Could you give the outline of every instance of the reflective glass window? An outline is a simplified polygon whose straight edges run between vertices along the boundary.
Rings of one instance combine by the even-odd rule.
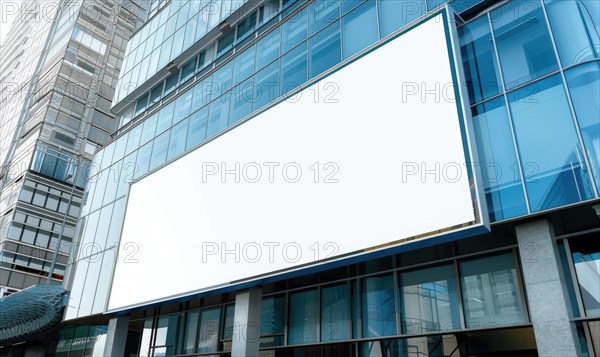
[[[336,0],[317,0],[308,7],[309,29],[309,33],[314,34],[327,25],[338,19],[340,15],[340,1]]]
[[[376,42],[379,38],[377,24],[376,2],[373,0],[368,0],[351,12],[345,15],[342,20],[343,58],[348,58]]]
[[[186,143],[186,150],[198,144],[205,139],[208,119],[208,106],[190,115],[190,119]]]
[[[150,95],[149,104],[148,106],[150,107],[159,102],[161,98],[164,84],[162,81],[161,83],[151,90]]]
[[[274,60],[279,56],[280,50],[280,28],[277,28],[256,43],[256,68],[259,69]]]
[[[164,347],[165,354],[161,355],[169,356],[174,354],[175,347],[177,340],[178,315],[159,316],[155,332],[155,338],[154,347]],[[156,352],[154,355],[157,356]]]
[[[418,334],[439,331],[457,330],[461,328],[456,280],[455,275],[454,264],[446,265],[405,272],[401,273],[402,299],[402,318],[403,332],[407,334]]]
[[[289,316],[288,329],[288,344],[295,344],[312,343],[317,342],[318,314],[318,289],[312,289],[303,291],[290,294]]]
[[[593,194],[587,166],[583,160],[583,156],[560,76],[556,75],[509,93],[510,108],[514,124],[516,137],[531,210],[537,211],[593,198]]]
[[[225,311],[223,325],[223,340],[232,340],[234,331],[235,304],[230,304],[226,306],[225,307]]]
[[[196,348],[196,340],[198,332],[199,321],[200,313],[199,311],[191,311],[187,313],[186,325],[183,340],[183,354],[189,354],[194,353]]]
[[[142,125],[136,125],[135,127],[130,130],[126,149],[125,154],[127,155],[129,154],[139,147],[139,145],[142,133]]]
[[[227,93],[213,101],[210,105],[207,132],[207,137],[211,136],[227,127],[229,116],[230,97],[231,97],[230,93]]]
[[[209,103],[210,101],[212,92],[216,92],[216,84],[213,84],[212,80],[212,76],[209,76],[194,86],[193,91],[192,111],[194,111]]]
[[[499,255],[460,262],[460,270],[463,305],[466,325],[467,328],[479,328],[525,323],[521,292],[518,283],[513,255],[508,253]]]
[[[196,58],[194,57],[193,59],[188,62],[182,67],[180,83],[184,83],[185,82],[194,76],[196,67]]]
[[[334,341],[345,340],[349,338],[350,326],[350,312],[349,307],[350,302],[348,286],[346,283],[337,285],[325,287],[321,289],[321,341]]]
[[[278,296],[272,296],[263,298],[261,306],[261,335],[265,336],[284,333],[285,298],[282,294]]]
[[[203,309],[201,312],[201,316],[200,329],[198,341],[198,353],[211,352],[215,352],[218,350],[220,326],[221,307],[215,307],[215,308]]]
[[[403,27],[424,14],[425,10],[425,4],[423,0],[379,0],[378,6],[381,36],[384,37]]]
[[[169,136],[170,134],[168,130],[166,132],[157,137],[154,141],[153,149],[149,169],[151,170],[164,163],[166,159],[167,152],[169,140]]]
[[[281,59],[281,73],[280,90],[281,96],[285,94],[301,85],[307,81],[307,47],[306,42],[302,44],[286,54]]]
[[[117,189],[117,198],[125,194],[129,184],[133,179],[134,176],[138,169],[137,162],[136,164],[137,151],[135,151],[124,158],[121,164],[121,175],[119,179],[119,185]]]
[[[393,276],[390,274],[381,276],[364,278],[362,282],[362,334],[363,338],[386,336],[397,334],[394,286]]]
[[[309,39],[310,62],[309,66],[310,74],[310,79],[322,73],[337,64],[341,61],[341,54],[340,31],[339,22],[336,22],[329,26]]]
[[[182,121],[176,125],[172,128],[168,151],[167,160],[169,160],[182,153],[185,149],[186,140],[188,128],[188,119]]]
[[[236,31],[232,30],[231,31],[221,37],[218,42],[217,53],[217,57],[221,56],[224,53],[233,47],[234,42],[235,38],[235,32]]]
[[[278,97],[279,89],[279,61],[276,61],[255,74],[254,81],[253,110],[256,110],[273,101]]]
[[[113,266],[115,258],[115,249],[110,249],[105,251],[100,255],[102,260],[101,263],[102,263],[99,274],[98,278],[98,282],[94,296],[94,300],[91,313],[94,314],[104,312],[111,276],[112,278]],[[124,199],[119,200],[124,202]],[[121,216],[123,213],[121,210]]]
[[[527,1],[513,1],[490,13],[502,70],[506,87],[510,88],[520,85],[558,69],[558,65],[541,4],[533,4]]]
[[[591,170],[595,177],[596,187],[600,188],[600,98],[600,62],[592,62],[569,69],[566,73],[567,82],[582,137],[591,167]],[[597,105],[589,105],[594,102]]]
[[[171,127],[173,120],[174,107],[175,103],[171,101],[171,103],[161,109],[158,114],[158,118],[156,128],[156,134],[159,134],[170,127]]]
[[[229,125],[234,123],[250,114],[252,108],[252,104],[253,88],[251,80],[247,80],[242,83],[234,88],[231,92],[231,104],[230,112]]]
[[[255,46],[252,46],[237,56],[234,62],[234,83],[239,83],[250,76],[254,72],[255,52]]]
[[[363,2],[365,1],[363,0],[343,0],[342,2],[341,0],[342,8],[342,13],[344,14],[349,11],[351,10]]]
[[[168,77],[165,82],[164,96],[166,97],[167,96],[173,92],[177,86],[179,79],[179,72],[177,72]]]
[[[180,121],[190,115],[192,103],[193,91],[189,90],[176,99],[175,104],[174,116],[173,123],[176,123]]]
[[[215,98],[231,88],[233,81],[233,64],[234,63],[230,62],[214,72],[213,76],[213,89],[211,92],[213,98]]]
[[[495,221],[526,214],[527,210],[513,138],[504,97],[498,97],[472,108],[473,114],[474,131],[476,138],[477,150],[479,158],[483,184],[491,220]]]
[[[151,158],[153,142],[152,141],[142,146],[138,151],[137,164],[137,170],[134,176],[136,179],[142,176],[148,172],[150,162]]]
[[[487,16],[484,16],[458,29],[459,37],[462,45],[461,50],[466,83],[470,102],[475,103],[491,97],[497,94],[502,90],[502,86],[491,36],[491,28]]]
[[[545,0],[548,16],[563,68],[587,60],[595,58],[600,58],[600,2],[596,0],[589,1],[571,0]]]
[[[598,236],[588,236],[570,241],[570,244],[579,290],[587,317],[600,317],[600,279],[597,278],[600,276],[600,250],[596,243]]]
[[[155,114],[145,120],[143,124],[142,133],[140,140],[140,144],[143,144],[154,138],[155,134],[158,116],[158,114]]]
[[[282,25],[281,24],[282,52],[286,52],[306,39],[307,35],[307,13],[306,9],[297,14]]]

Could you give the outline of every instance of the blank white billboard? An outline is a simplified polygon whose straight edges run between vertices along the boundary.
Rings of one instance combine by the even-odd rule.
[[[113,311],[146,303],[200,292],[337,259],[346,259],[368,251],[396,246],[404,239],[475,222],[474,206],[467,174],[460,125],[462,118],[453,99],[453,71],[443,15],[438,15],[303,90],[297,95],[271,108],[131,186],[108,309]]]

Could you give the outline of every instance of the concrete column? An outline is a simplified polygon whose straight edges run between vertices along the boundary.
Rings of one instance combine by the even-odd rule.
[[[262,289],[255,287],[248,290],[244,290],[237,293],[235,303],[234,323],[232,349],[231,357],[259,356],[261,306],[262,298]]]
[[[128,331],[129,320],[129,316],[128,315],[124,316],[121,316],[110,319],[109,322],[104,352],[104,357],[124,356]]]
[[[538,220],[516,226],[516,232],[530,316],[533,325],[539,357],[564,356],[580,356],[576,327],[570,321],[570,308],[568,295],[552,226],[547,220]]]

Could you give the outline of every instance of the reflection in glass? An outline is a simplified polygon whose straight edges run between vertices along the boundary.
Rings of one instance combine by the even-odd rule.
[[[351,12],[345,15],[342,20],[343,58],[348,58],[376,42],[379,38],[377,24],[376,2],[373,0],[368,0]]]
[[[206,131],[208,119],[208,105],[200,110],[194,113],[190,116],[189,125],[186,143],[186,150],[198,144],[205,139],[206,135]]]
[[[305,42],[286,54],[281,59],[281,71],[280,94],[283,95],[298,87],[307,81],[307,46]]]
[[[220,97],[216,99],[210,104],[208,124],[207,133],[207,138],[219,132],[227,127],[229,116],[229,101],[231,96],[229,92]]]
[[[362,338],[394,335],[397,333],[396,322],[395,300],[393,276],[391,274],[375,277],[370,277],[362,279]]]
[[[321,293],[321,341],[334,341],[345,340],[349,338],[350,319],[349,318],[349,303],[348,288],[347,284],[341,284],[322,288]]]
[[[278,87],[279,81],[278,82],[279,72],[279,61],[276,61],[255,74],[254,79],[253,109],[253,110],[257,110],[276,99],[278,96],[279,91]]]
[[[597,235],[592,235],[573,240],[571,246],[573,261],[575,268],[578,285],[585,311],[587,317],[600,317],[600,249],[596,244],[598,237]]]
[[[563,68],[571,65],[595,58],[600,58],[600,1],[594,0],[590,1],[570,0],[545,0],[546,7],[550,23]]]
[[[310,72],[309,78],[312,78],[329,69],[341,61],[341,56],[340,31],[339,22],[336,22],[314,36],[309,40],[310,62],[309,66]]]
[[[295,344],[312,343],[317,342],[318,316],[318,289],[312,289],[304,291],[290,294],[289,316],[288,329],[288,344]]]
[[[214,308],[205,309],[201,311],[201,319],[198,342],[198,353],[209,352],[214,352],[218,350],[220,319],[221,309],[219,306]]]
[[[527,1],[513,1],[490,13],[494,30],[497,47],[506,87],[510,89],[558,69],[558,65],[541,4],[533,4]]]
[[[305,9],[281,25],[282,41],[282,53],[284,53],[306,39],[307,35],[307,13],[306,9]]]
[[[526,214],[527,210],[524,194],[519,173],[517,158],[504,97],[498,97],[472,108],[473,120],[483,184],[491,220],[495,221]]]
[[[568,104],[560,75],[555,75],[508,94],[518,147],[530,205],[532,211],[537,211],[589,199],[593,197],[590,179]],[[543,128],[543,135],[540,135],[540,128]]]
[[[521,323],[525,323],[521,292],[518,286],[513,254],[508,253],[501,255],[460,262],[460,271],[462,290],[462,295],[466,326],[468,328],[483,328]]]
[[[467,88],[470,102],[476,103],[493,96],[499,93],[502,87],[491,36],[491,29],[486,15],[458,29],[458,33],[462,44],[461,51]]]
[[[600,62],[592,62],[575,67],[565,72],[566,76],[567,82],[581,134],[594,178],[596,183],[596,187],[600,189],[600,99]]]
[[[422,0],[379,0],[378,6],[380,27],[381,36],[384,37],[405,26],[425,13],[425,2]]]
[[[401,279],[403,298],[403,308],[402,315],[403,331],[407,334],[418,334],[439,331],[455,330],[461,328],[458,306],[458,301],[454,265],[446,265],[401,273]]]

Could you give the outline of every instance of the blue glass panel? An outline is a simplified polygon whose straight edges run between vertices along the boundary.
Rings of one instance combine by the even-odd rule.
[[[447,0],[427,0],[427,5],[428,11],[430,11],[447,2]]]
[[[514,262],[514,258],[511,253],[460,262],[460,273],[463,304],[466,328],[480,328],[524,323],[525,319],[521,293],[518,283]]]
[[[134,151],[134,152],[124,158],[120,165],[121,165],[121,172],[119,180],[119,185],[117,189],[117,197],[125,194],[129,185],[138,169],[137,168],[136,158],[137,158],[138,151]]]
[[[289,316],[288,329],[288,344],[295,344],[312,343],[317,342],[318,316],[319,311],[318,304],[318,289],[303,291],[290,294]]]
[[[170,127],[171,127],[173,118],[174,108],[174,102],[172,102],[161,109],[158,114],[158,119],[156,129],[156,134],[159,134]]]
[[[183,354],[191,354],[195,352],[196,348],[196,342],[198,330],[199,319],[200,315],[199,311],[189,311],[187,314],[185,331],[183,338]]]
[[[166,159],[170,133],[168,130],[154,140],[153,150],[151,158],[149,170],[151,170],[164,163]]]
[[[201,312],[201,316],[200,331],[198,341],[198,352],[202,353],[205,352],[217,352],[219,340],[221,308],[217,307],[215,308],[203,309]]]
[[[150,117],[144,121],[143,126],[142,133],[140,141],[140,144],[143,144],[154,138],[156,130],[156,127],[158,116],[159,115],[155,114]]]
[[[208,105],[202,109],[194,113],[190,117],[190,121],[188,131],[188,135],[186,145],[186,150],[198,144],[205,139],[206,135],[206,131],[208,119]]]
[[[280,52],[280,28],[277,28],[259,41],[257,42],[256,47],[256,69],[259,69],[274,60],[279,56]]]
[[[281,72],[280,91],[281,95],[285,94],[301,85],[307,81],[307,46],[305,42],[288,53],[281,57]]]
[[[340,4],[339,0],[317,0],[308,7],[309,25],[309,34],[314,34],[327,25],[338,19],[340,15]]]
[[[113,154],[112,161],[112,163],[116,162],[120,160],[125,156],[125,152],[129,133],[127,133],[118,138],[114,143],[114,151],[109,153],[109,154]],[[107,156],[108,158],[108,155],[104,155]]]
[[[455,275],[454,265],[445,265],[401,273],[401,279],[403,299],[402,323],[404,334],[418,334],[430,332],[454,330],[461,328],[456,280]]]
[[[171,133],[167,157],[167,161],[182,153],[185,149],[186,145],[187,134],[188,128],[188,119],[182,121],[176,125],[171,129]]]
[[[218,70],[213,74],[213,87],[211,93],[213,98],[215,98],[231,88],[233,81],[233,63],[229,62]]]
[[[306,9],[291,18],[287,21],[281,26],[282,38],[282,53],[283,53],[294,47],[306,39],[307,35],[307,13]]]
[[[491,35],[491,29],[486,15],[473,22],[458,29],[458,32],[461,44],[461,51],[466,82],[470,102],[475,103],[491,97],[499,93],[502,88],[501,82]]]
[[[541,5],[532,3],[528,1],[513,1],[490,13],[494,30],[500,61],[506,87],[511,88],[522,84],[558,69],[558,65]]]
[[[193,91],[192,112],[204,106],[210,102],[212,92],[216,92],[216,89],[213,89],[212,76],[209,76],[194,86]]]
[[[560,76],[556,75],[509,93],[510,108],[514,123],[516,136],[531,209],[537,211],[568,204],[591,198],[593,196],[587,168],[583,158],[582,153]]]
[[[138,150],[137,165],[137,171],[133,178],[137,178],[136,179],[142,176],[148,172],[151,157],[153,142],[149,142],[143,146]]]
[[[343,0],[341,1],[342,7],[342,13],[344,14],[351,10],[366,0]]]
[[[279,61],[276,61],[257,73],[254,78],[253,110],[259,109],[277,98],[279,91],[278,87],[279,81],[278,82],[279,72]]]
[[[263,298],[261,306],[261,335],[270,335],[284,333],[285,297],[281,295],[279,296],[272,296]]]
[[[512,134],[504,97],[499,97],[473,108],[473,119],[478,153],[484,188],[491,220],[495,221],[526,214],[527,210],[524,193],[522,187]]]
[[[142,131],[142,125],[137,125],[129,132],[129,136],[125,153],[127,155],[129,154],[139,147]]]
[[[255,45],[242,52],[235,60],[234,67],[234,84],[239,83],[250,76],[254,72],[255,52]]]
[[[341,61],[340,27],[339,22],[336,22],[329,26],[309,39],[310,62],[309,67],[309,75],[311,79],[337,64]]]
[[[600,277],[600,250],[597,245],[589,242],[580,242],[573,247],[572,256],[579,288],[581,292],[582,300],[587,317],[600,317],[600,292],[598,275]],[[583,237],[589,239],[594,237]]]
[[[593,58],[600,58],[600,38],[598,25],[600,24],[600,1],[552,0],[545,0],[548,16],[563,68]]]
[[[600,62],[594,62],[592,63],[584,64],[571,69],[566,72],[566,77],[582,137],[585,146],[592,172],[594,175],[597,188],[600,188],[600,91]]]
[[[349,337],[350,322],[348,284],[341,284],[322,288],[321,293],[321,341],[332,341],[347,340]]]
[[[403,27],[416,19],[425,13],[426,9],[424,0],[379,0],[379,6],[378,6],[381,36],[384,37]]]
[[[191,108],[193,91],[189,90],[175,100],[175,107],[173,123],[177,123],[191,114]]]
[[[343,57],[344,59],[348,58],[372,44],[376,42],[379,38],[377,21],[376,4],[375,0],[367,0],[364,4],[344,16],[342,21]]]
[[[231,104],[230,112],[229,125],[231,125],[239,120],[243,119],[245,117],[250,114],[252,108],[253,94],[253,87],[250,78],[234,88],[231,92]]]
[[[396,322],[395,299],[394,292],[395,288],[392,274],[383,276],[364,278],[362,282],[362,332],[364,338],[394,335],[397,333]]]
[[[207,131],[207,138],[222,130],[226,128],[228,123],[230,98],[230,93],[227,93],[213,101],[210,105],[209,114],[208,126]]]

